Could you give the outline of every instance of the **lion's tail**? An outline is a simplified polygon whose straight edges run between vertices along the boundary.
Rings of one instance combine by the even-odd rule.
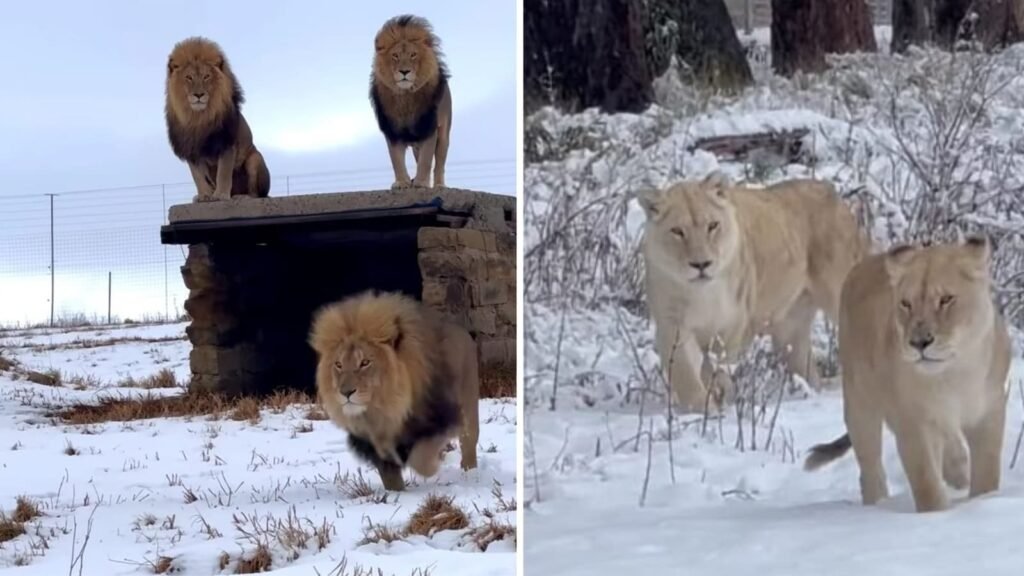
[[[810,452],[805,460],[804,469],[808,471],[812,471],[824,466],[841,457],[853,446],[848,432],[842,436],[831,442],[817,445],[811,448]]]

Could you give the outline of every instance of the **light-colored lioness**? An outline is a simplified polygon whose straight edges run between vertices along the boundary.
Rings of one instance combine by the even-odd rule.
[[[640,194],[639,200],[647,215],[643,246],[648,304],[656,327],[656,345],[662,364],[683,411],[702,411],[706,405],[710,373],[707,352],[712,349],[732,362],[756,333],[771,333],[775,345],[789,346],[788,366],[817,388],[820,379],[811,356],[810,331],[817,310],[823,310],[833,321],[837,317],[841,284],[848,270],[868,252],[869,242],[859,229],[854,215],[826,181],[792,180],[761,189],[733,187],[722,174],[716,172],[701,181],[684,181],[664,190]]]
[[[859,466],[863,504],[873,504],[889,495],[882,460],[883,420],[896,437],[898,450],[918,512],[941,510],[949,506],[943,480],[960,490],[969,484],[971,497],[996,490],[999,486],[1008,374],[1011,350],[1007,327],[991,300],[989,271],[990,247],[986,237],[971,237],[964,242],[920,248],[901,246],[867,259],[852,269],[843,287],[839,331],[839,351],[843,381],[844,413],[848,434],[828,444],[813,447],[805,466],[812,470],[835,459],[853,447]]]

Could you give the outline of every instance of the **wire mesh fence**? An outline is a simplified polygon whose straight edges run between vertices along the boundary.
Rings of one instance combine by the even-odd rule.
[[[165,320],[181,317],[187,292],[181,280],[180,268],[184,263],[187,247],[161,245],[159,231],[172,205],[191,202],[195,192],[192,182],[28,195],[0,194],[0,326],[55,325]],[[390,167],[281,176],[272,179],[271,196],[282,196],[378,189],[393,178]],[[448,164],[447,181],[451,186],[509,195],[515,195],[516,167],[514,158],[471,161]]]

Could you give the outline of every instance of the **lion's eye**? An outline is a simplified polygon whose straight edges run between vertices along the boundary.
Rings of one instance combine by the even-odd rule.
[[[418,56],[418,54],[414,52],[410,54],[410,58],[413,60],[415,60]]]
[[[719,228],[719,222],[715,221],[713,221],[709,223],[707,228],[709,233],[711,233],[715,231]]]
[[[672,234],[676,236],[681,239],[685,239],[686,235],[682,228],[676,227],[675,227],[671,229]]]
[[[334,367],[339,370],[343,369],[343,364],[339,361],[337,361],[334,363]]]
[[[191,74],[187,74],[186,76],[186,80],[191,83],[194,79],[192,75]]]
[[[204,74],[203,79],[205,81],[206,81],[210,80],[211,76],[208,72],[207,74]]]
[[[944,308],[949,306],[955,301],[955,297],[951,295],[944,295],[940,298],[939,303],[940,307]]]
[[[904,299],[903,298],[900,302],[900,307],[905,310],[909,311],[911,308],[911,304],[908,300]]]
[[[364,368],[368,367],[371,363],[369,359],[363,359],[360,363],[360,368]]]
[[[395,52],[392,56],[394,61],[398,61],[399,59],[399,55],[396,53]]]

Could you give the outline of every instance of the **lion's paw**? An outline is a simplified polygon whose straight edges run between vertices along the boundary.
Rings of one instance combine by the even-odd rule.
[[[403,181],[401,180],[397,180],[391,185],[391,189],[394,190],[406,189],[412,187],[412,182],[408,180]]]

